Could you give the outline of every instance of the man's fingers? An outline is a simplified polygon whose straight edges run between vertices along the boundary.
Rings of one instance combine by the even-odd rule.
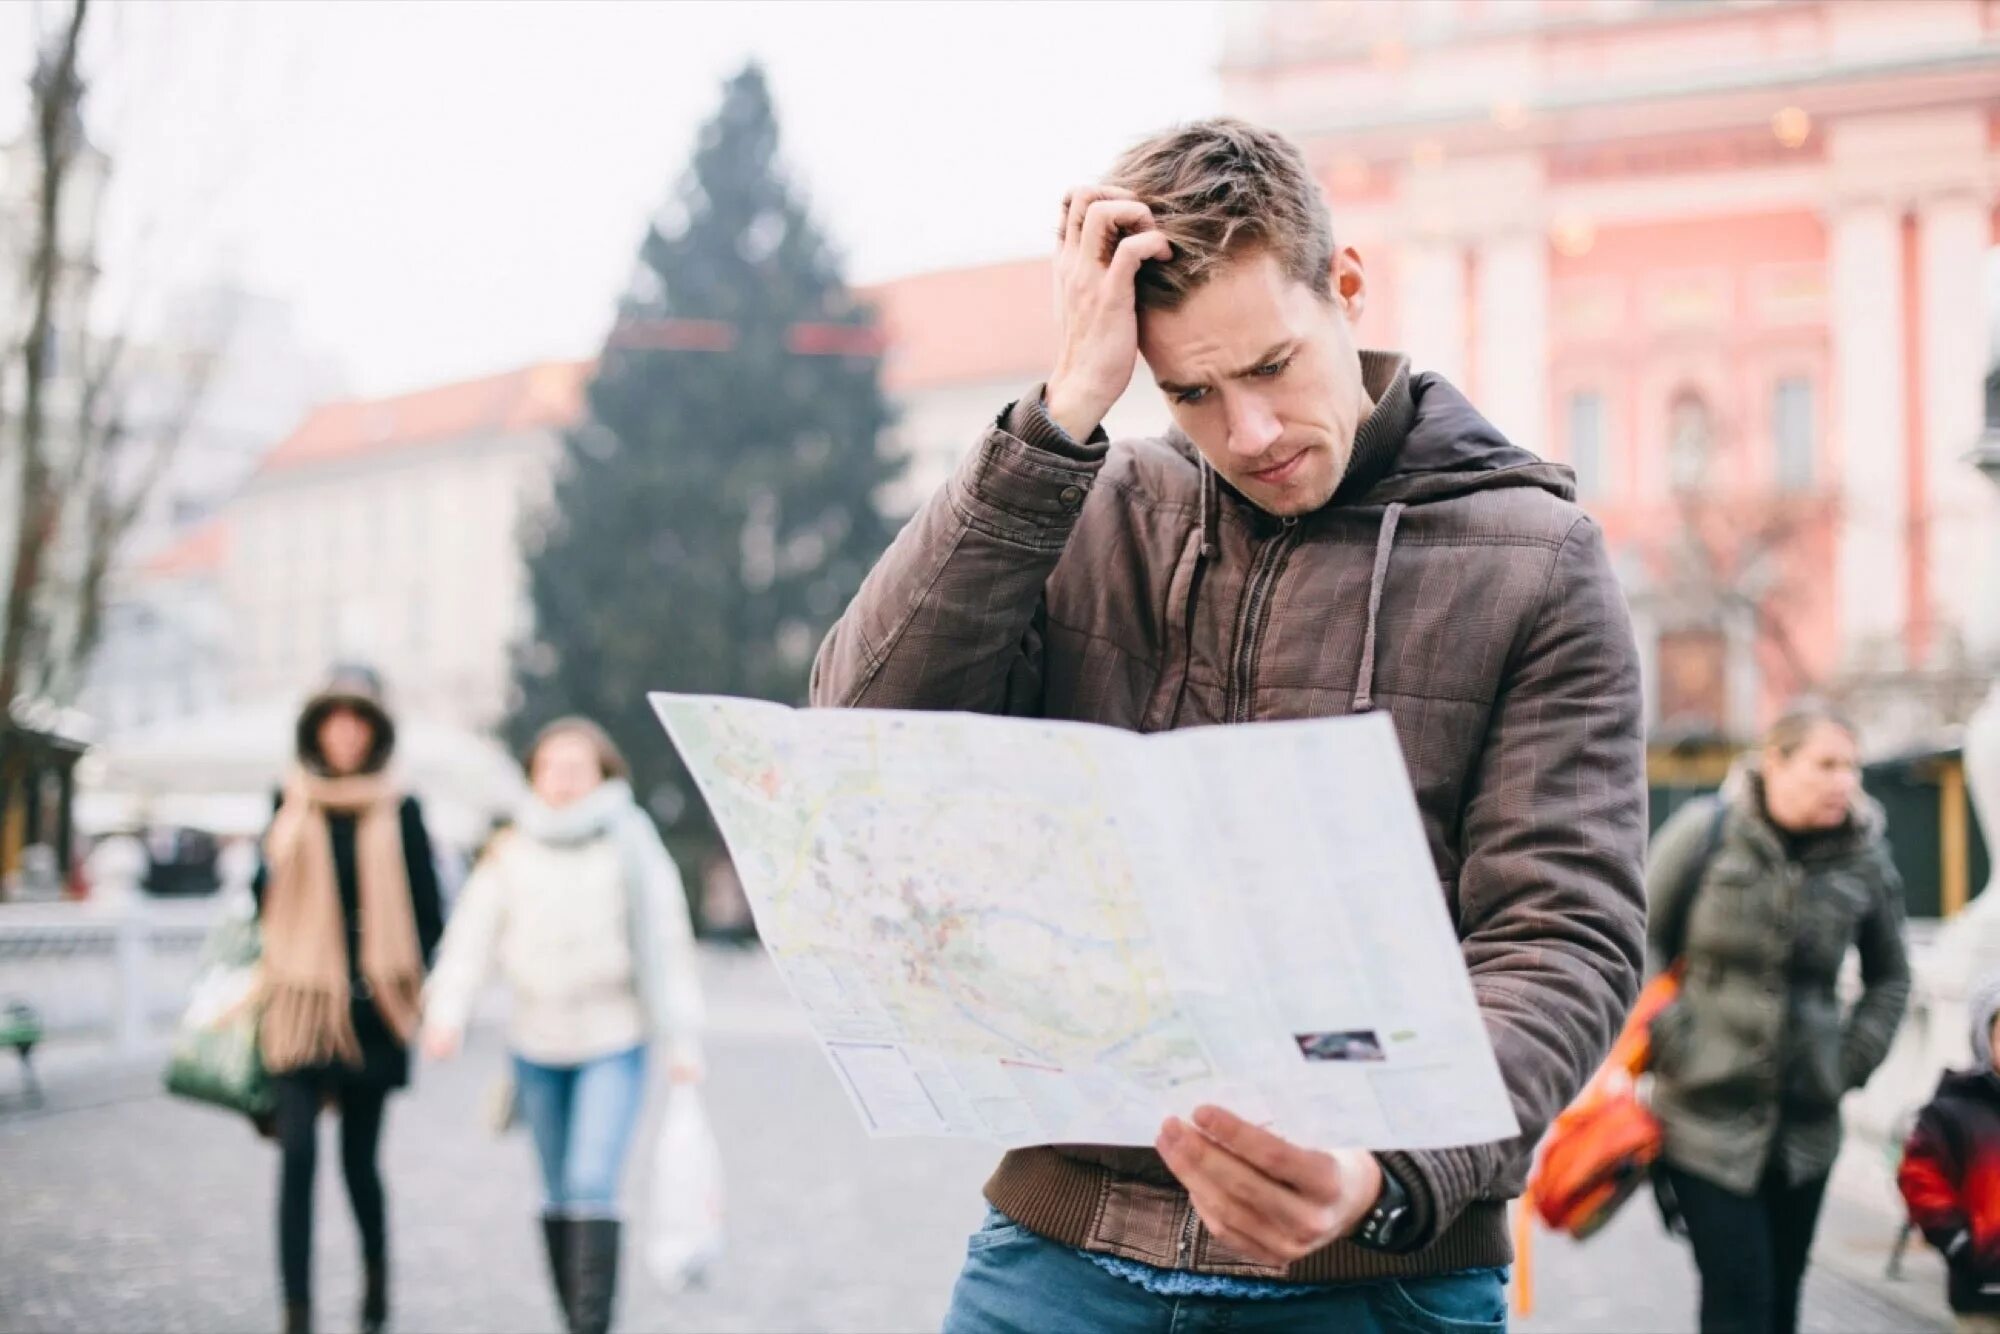
[[[1089,205],[1084,214],[1083,228],[1078,244],[1083,254],[1101,264],[1109,263],[1120,232],[1136,233],[1155,229],[1156,225],[1150,210],[1142,203],[1129,199],[1099,199]]]
[[[1058,240],[1064,245],[1072,244],[1080,237],[1088,207],[1097,201],[1107,199],[1133,199],[1131,192],[1115,186],[1095,184],[1076,187],[1065,194],[1059,219]]]
[[[1337,1163],[1329,1155],[1296,1145],[1223,1109],[1207,1105],[1197,1108],[1191,1119],[1204,1134],[1265,1174],[1292,1186],[1310,1199],[1331,1202],[1336,1199],[1342,1183]]]
[[[1168,1166],[1191,1192],[1199,1188],[1210,1199],[1227,1199],[1237,1211],[1234,1226],[1245,1231],[1244,1217],[1255,1218],[1254,1231],[1265,1240],[1303,1248],[1314,1244],[1332,1225],[1329,1209],[1301,1195],[1195,1130],[1170,1122],[1156,1144]]]
[[[1210,1233],[1234,1249],[1263,1263],[1282,1266],[1290,1264],[1291,1256],[1283,1247],[1281,1239],[1272,1234],[1269,1228],[1239,1203],[1214,1192],[1189,1190],[1190,1203]]]
[[[1163,234],[1156,230],[1132,233],[1119,241],[1113,254],[1110,266],[1112,274],[1128,281],[1133,280],[1141,264],[1149,260],[1165,261],[1172,258],[1173,247]]]
[[[1089,204],[1104,196],[1101,192],[1104,187],[1082,186],[1071,190],[1064,195],[1059,215],[1057,237],[1059,246],[1066,247],[1074,243],[1081,230],[1084,214]]]

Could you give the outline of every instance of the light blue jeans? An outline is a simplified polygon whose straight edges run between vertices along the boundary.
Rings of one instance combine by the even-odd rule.
[[[1070,1248],[1041,1238],[996,1212],[968,1243],[968,1254],[944,1322],[944,1334],[1236,1334],[1290,1334],[1294,1331],[1326,1331],[1341,1334],[1504,1334],[1507,1318],[1504,1270],[1480,1269],[1421,1279],[1382,1280],[1330,1286],[1295,1296],[1262,1300],[1161,1296],[1107,1271]]]
[[[548,1066],[514,1056],[518,1103],[531,1131],[543,1173],[547,1208],[552,1212],[589,1216],[614,1215],[619,1181],[645,1092],[646,1048],[642,1045],[573,1066]]]

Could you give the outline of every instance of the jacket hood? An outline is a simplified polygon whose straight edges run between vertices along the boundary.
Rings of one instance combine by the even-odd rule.
[[[1933,1096],[1938,1099],[1953,1098],[1968,1098],[1986,1101],[2000,1100],[2000,1074],[1989,1067],[1984,1069],[1948,1070],[1941,1074]]]
[[[350,709],[368,721],[372,731],[372,746],[360,772],[375,773],[386,767],[396,745],[396,726],[386,704],[386,694],[379,673],[363,663],[341,663],[332,667],[327,678],[302,707],[295,729],[295,753],[302,765],[310,771],[323,774],[328,771],[317,740],[320,726],[332,711],[342,708]]]
[[[1991,1033],[1994,1017],[2000,1014],[2000,972],[1988,972],[1971,989],[1966,1002],[1975,1071],[1983,1073],[1993,1069],[1993,1054],[1991,1044]]]
[[[1397,358],[1409,401],[1409,424],[1399,449],[1382,451],[1384,458],[1367,457],[1359,448],[1333,503],[1382,504],[1392,502],[1420,504],[1480,491],[1526,486],[1542,489],[1568,502],[1577,494],[1572,469],[1546,461],[1507,440],[1453,385],[1434,373],[1408,374],[1406,359]],[[1378,399],[1378,413],[1391,405]]]
[[[1321,513],[1340,506],[1381,507],[1360,664],[1352,696],[1352,711],[1365,714],[1374,708],[1373,681],[1381,604],[1399,523],[1405,509],[1472,493],[1523,486],[1540,488],[1567,502],[1575,499],[1574,473],[1513,445],[1450,384],[1432,373],[1411,377],[1408,358],[1398,353],[1363,350],[1360,354],[1363,385],[1376,405],[1356,430],[1353,453],[1341,483]],[[1200,553],[1204,559],[1216,555],[1221,490],[1226,486],[1187,436],[1176,428],[1166,436],[1167,444],[1195,464],[1200,480],[1199,525]]]

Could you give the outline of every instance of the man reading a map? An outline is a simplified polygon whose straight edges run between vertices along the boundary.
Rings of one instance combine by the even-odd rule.
[[[1506,440],[1449,384],[1394,353],[1358,349],[1355,328],[1370,295],[1361,255],[1337,243],[1327,206],[1299,151],[1281,136],[1230,119],[1175,128],[1127,151],[1105,179],[1062,200],[1056,276],[1061,351],[1046,382],[1005,407],[883,557],[819,653],[811,695],[816,706],[966,711],[1089,722],[1142,731],[1386,711],[1394,721],[1448,912],[1522,1133],[1514,1140],[1408,1153],[1290,1142],[1217,1106],[1165,1122],[1153,1148],[1052,1145],[1009,1151],[987,1185],[988,1224],[973,1237],[947,1320],[948,1331],[1207,1329],[1454,1329],[1503,1327],[1508,1201],[1521,1191],[1534,1142],[1604,1055],[1635,994],[1643,946],[1641,863],[1646,833],[1639,658],[1599,527],[1575,503],[1571,473]],[[1101,426],[1144,358],[1175,423],[1165,438],[1110,442]],[[1301,1034],[1302,1060],[1379,1060],[1374,1033]]]

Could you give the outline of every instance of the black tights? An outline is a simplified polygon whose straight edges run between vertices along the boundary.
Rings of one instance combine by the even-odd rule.
[[[319,1110],[330,1099],[339,1105],[343,1175],[361,1237],[363,1260],[370,1265],[379,1265],[386,1256],[386,1226],[384,1194],[376,1162],[387,1089],[344,1082],[334,1087],[309,1078],[279,1077],[273,1080],[276,1092],[276,1130],[282,1156],[278,1221],[281,1272],[286,1303],[309,1305],[314,1185],[317,1151],[316,1123]]]
[[[1743,1196],[1681,1170],[1665,1169],[1686,1222],[1701,1280],[1700,1321],[1701,1334],[1796,1334],[1802,1282],[1827,1183],[1825,1176],[1794,1185],[1768,1174],[1754,1195]]]

